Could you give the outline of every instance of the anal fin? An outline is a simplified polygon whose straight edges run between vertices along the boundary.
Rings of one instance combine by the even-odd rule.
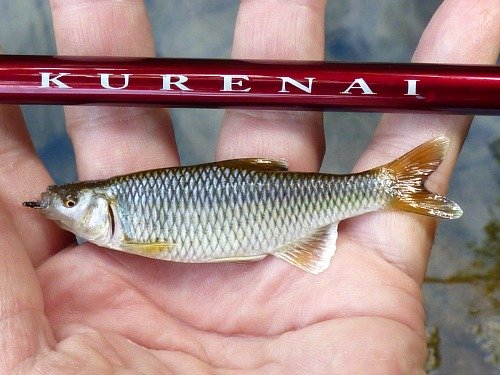
[[[319,228],[307,237],[286,245],[277,249],[271,254],[288,262],[301,269],[313,274],[317,274],[327,269],[330,265],[330,261],[336,250],[337,229],[338,223],[334,223]]]

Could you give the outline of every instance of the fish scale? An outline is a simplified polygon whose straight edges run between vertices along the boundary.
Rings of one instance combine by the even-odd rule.
[[[180,168],[144,174],[135,174],[111,180],[108,188],[118,207],[118,218],[123,226],[125,235],[142,243],[157,242],[169,242],[177,245],[170,254],[169,258],[185,261],[194,256],[199,258],[234,257],[245,255],[260,255],[267,249],[295,241],[312,232],[315,227],[338,221],[350,215],[352,210],[371,205],[371,209],[382,207],[385,203],[362,190],[351,190],[350,194],[345,193],[353,182],[351,177],[325,175],[316,175],[311,184],[310,175],[284,172],[265,172],[242,170],[212,166],[184,169]],[[377,176],[364,176],[353,184],[359,189],[367,185],[363,180],[377,181]],[[248,223],[253,231],[238,230]],[[335,199],[342,193],[342,200]]]

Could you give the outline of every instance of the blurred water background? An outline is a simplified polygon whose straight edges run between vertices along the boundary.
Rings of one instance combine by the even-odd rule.
[[[434,374],[487,374],[500,372],[499,261],[500,246],[498,237],[500,204],[500,126],[499,119],[492,116],[476,117],[455,171],[449,195],[461,205],[465,213],[459,221],[441,222],[429,266],[427,282],[423,286],[430,344],[429,371]],[[434,0],[420,1],[403,0],[393,1],[332,0],[328,4],[326,34],[326,59],[331,60],[399,62],[409,62],[420,35],[441,1]],[[230,55],[233,28],[239,2],[234,0],[186,1],[166,0],[147,2],[159,56],[178,57],[224,58]],[[56,54],[50,12],[45,0],[0,0],[0,43],[7,54]],[[73,181],[76,177],[72,148],[65,132],[62,108],[58,106],[24,106],[23,111],[37,149],[57,183]],[[326,113],[325,120],[327,147],[323,170],[329,172],[347,173],[368,142],[381,115],[357,113]],[[188,164],[213,160],[217,134],[222,115],[222,110],[176,109],[172,111],[182,162]]]

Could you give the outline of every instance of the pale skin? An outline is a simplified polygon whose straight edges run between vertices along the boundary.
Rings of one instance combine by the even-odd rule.
[[[85,244],[77,247],[73,237],[20,203],[38,196],[52,182],[41,161],[35,153],[18,107],[0,106],[0,328],[0,373],[108,373],[125,369],[140,373],[369,373],[394,374],[423,373],[426,351],[421,288],[437,221],[407,213],[386,212],[366,215],[341,224],[337,250],[329,269],[320,275],[310,275],[274,258],[251,264],[184,265],[147,259]],[[169,115],[165,110],[148,108],[71,108],[65,108],[68,131],[74,146],[80,180],[98,178],[139,170],[176,165],[179,161]],[[154,56],[153,43],[143,1],[51,0],[58,54]],[[323,59],[323,36],[324,0],[249,0],[241,2],[234,39],[233,58]],[[293,170],[318,171],[325,149],[321,113],[230,111],[225,114],[217,150],[217,159],[252,156],[286,158]],[[500,41],[500,10],[496,0],[447,0],[441,5],[423,35],[413,58],[414,62],[466,63],[496,63]],[[451,138],[451,148],[444,162],[431,179],[430,187],[444,195],[452,169],[472,119],[467,116],[402,114],[384,116],[371,143],[356,165],[357,171],[387,162],[434,136],[443,134]]]

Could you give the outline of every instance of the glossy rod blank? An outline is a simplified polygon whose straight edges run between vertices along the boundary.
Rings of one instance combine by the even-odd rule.
[[[498,65],[454,65],[420,64],[268,61],[248,60],[139,58],[3,55],[0,59],[0,103],[27,104],[105,105],[222,108],[234,107],[243,108],[385,112],[436,112],[470,114],[500,114],[500,70]]]

